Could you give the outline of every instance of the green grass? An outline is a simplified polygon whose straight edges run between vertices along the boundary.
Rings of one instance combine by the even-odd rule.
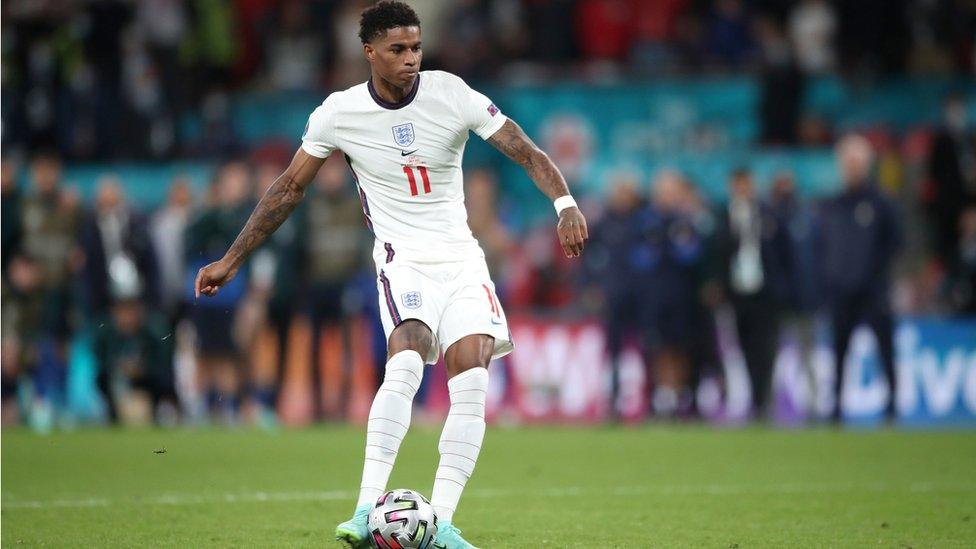
[[[971,547],[976,546],[976,433],[781,431],[763,429],[715,430],[703,427],[654,427],[635,429],[542,428],[489,430],[478,467],[455,519],[469,540],[485,548],[589,547]],[[41,437],[15,429],[2,432],[2,544],[61,546],[340,546],[331,540],[335,524],[351,515],[360,472],[364,434],[360,428],[330,427],[270,434],[253,431],[81,431]],[[405,442],[390,487],[413,487],[429,495],[437,454],[437,430],[415,428]]]

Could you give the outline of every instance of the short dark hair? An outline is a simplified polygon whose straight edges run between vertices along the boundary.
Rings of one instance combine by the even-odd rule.
[[[420,27],[420,20],[416,13],[410,6],[403,2],[392,0],[383,0],[364,10],[361,14],[359,36],[363,45],[382,35],[388,30],[398,27],[415,26]]]

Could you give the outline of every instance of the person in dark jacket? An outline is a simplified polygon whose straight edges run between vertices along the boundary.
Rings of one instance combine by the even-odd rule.
[[[616,405],[619,393],[620,369],[620,359],[627,338],[638,338],[643,346],[643,330],[640,312],[646,299],[646,292],[641,292],[641,273],[638,267],[639,259],[635,250],[640,239],[639,218],[644,208],[635,179],[628,175],[621,175],[612,182],[607,210],[592,231],[587,256],[587,273],[590,284],[601,297],[603,321],[607,339],[607,351],[610,357],[612,374],[610,402],[611,416],[616,420],[618,412]]]
[[[843,386],[843,366],[852,332],[861,323],[867,324],[876,334],[884,370],[891,390],[886,415],[891,419],[894,413],[895,378],[894,374],[893,319],[889,302],[892,266],[902,243],[901,229],[893,205],[877,188],[871,178],[873,151],[869,142],[861,136],[851,135],[842,139],[837,146],[838,163],[844,185],[843,193],[828,200],[823,206],[821,214],[821,248],[820,253],[823,284],[832,318],[836,368],[834,421],[841,418],[841,390]]]
[[[110,284],[114,269],[135,268],[143,285],[143,298],[149,306],[155,306],[158,302],[158,267],[157,258],[149,234],[145,218],[127,205],[119,180],[111,176],[106,176],[99,181],[95,201],[94,210],[83,226],[80,242],[85,259],[83,272],[87,311],[92,318],[108,314],[111,305]]]
[[[98,364],[97,385],[105,401],[110,422],[114,424],[126,419],[130,415],[123,412],[134,391],[142,392],[148,397],[154,422],[162,423],[167,416],[161,406],[165,402],[172,410],[176,410],[178,400],[175,391],[172,339],[165,319],[148,309],[137,294],[113,292],[113,298],[107,318],[94,333],[93,348]]]
[[[242,339],[238,314],[249,283],[249,271],[245,271],[222,289],[216,299],[192,301],[192,292],[186,296],[191,304],[189,315],[196,328],[198,371],[201,387],[205,393],[208,407],[214,418],[231,424],[238,419],[243,363]],[[187,228],[185,239],[187,277],[192,277],[200,266],[208,263],[234,240],[236,231],[245,223],[251,207],[252,183],[248,166],[240,161],[231,161],[219,168],[211,185],[209,204]]]
[[[817,323],[817,312],[821,304],[817,281],[817,268],[815,218],[813,209],[798,198],[792,171],[781,171],[774,175],[768,203],[776,216],[784,225],[791,249],[791,262],[787,267],[789,282],[786,286],[787,293],[782,312],[780,337],[791,337],[796,346],[801,367],[805,374],[810,395],[806,411],[811,416],[816,415],[817,389],[815,362]]]
[[[960,96],[950,96],[946,101],[944,111],[944,123],[934,137],[929,158],[928,172],[930,184],[929,211],[936,234],[935,248],[940,258],[947,262],[952,260],[958,240],[960,215],[967,204],[976,204],[976,137],[967,125],[968,118],[965,100]]]
[[[649,378],[653,387],[651,403],[654,414],[667,416],[690,411],[693,399],[692,390],[688,385],[690,359],[695,343],[695,304],[697,287],[698,264],[705,251],[703,240],[697,229],[694,218],[686,211],[689,191],[686,182],[679,172],[665,169],[659,172],[652,183],[652,202],[640,218],[641,240],[637,249],[644,272],[639,290],[648,297],[642,315],[648,334],[648,359],[651,369]]]
[[[765,414],[771,389],[772,373],[777,349],[780,311],[789,294],[791,255],[790,243],[784,224],[765,203],[760,201],[750,172],[744,168],[733,172],[730,182],[730,198],[726,210],[720,213],[717,229],[716,247],[724,292],[734,311],[740,346],[745,359],[751,382],[753,410],[758,417]]]
[[[960,217],[960,237],[947,272],[946,291],[947,301],[953,312],[961,315],[976,316],[976,204],[963,211]]]

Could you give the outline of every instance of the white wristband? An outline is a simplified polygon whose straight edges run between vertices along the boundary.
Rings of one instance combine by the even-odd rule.
[[[577,207],[577,203],[571,195],[566,195],[558,197],[553,203],[558,216],[564,209],[572,207]]]

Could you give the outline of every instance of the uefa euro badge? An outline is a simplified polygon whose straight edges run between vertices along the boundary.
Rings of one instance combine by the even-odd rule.
[[[402,294],[401,299],[404,307],[410,309],[416,309],[420,308],[422,303],[421,296],[420,292],[413,291]]]
[[[406,123],[392,127],[394,137],[396,144],[400,147],[407,147],[414,143],[415,139],[415,133],[412,123]]]

